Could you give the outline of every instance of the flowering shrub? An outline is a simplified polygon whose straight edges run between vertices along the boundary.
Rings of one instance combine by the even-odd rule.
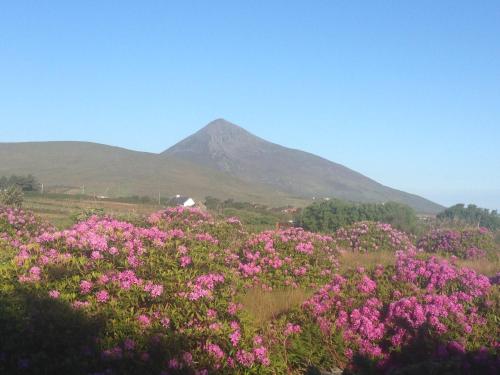
[[[360,356],[376,364],[378,372],[426,358],[441,359],[460,358],[460,363],[487,370],[493,366],[498,345],[495,335],[495,321],[499,308],[497,278],[488,279],[471,271],[434,258],[426,259],[415,253],[408,237],[384,224],[363,223],[338,232],[333,238],[294,228],[249,234],[237,219],[216,220],[199,209],[171,208],[152,215],[139,225],[107,217],[92,216],[66,230],[58,231],[43,224],[30,214],[19,210],[3,209],[0,215],[0,263],[0,373],[137,374],[178,374],[243,373],[247,374],[302,373],[309,366],[342,366],[354,371],[363,371],[355,359]],[[299,303],[256,324],[241,297],[250,286],[258,292],[284,288],[305,293],[300,302],[308,298],[302,308]],[[360,252],[387,249],[393,251],[400,247],[394,266],[337,274],[337,249],[346,247]],[[410,355],[406,352],[413,344],[418,348]]]
[[[401,252],[397,253],[397,265],[384,269],[380,266],[370,272],[362,269],[345,275],[334,275],[330,282],[319,289],[313,297],[304,303],[304,308],[315,320],[324,336],[335,343],[336,350],[341,349],[344,360],[352,365],[355,371],[363,371],[360,367],[355,368],[356,358],[363,357],[369,359],[376,364],[379,371],[389,370],[395,366],[409,365],[423,360],[453,357],[459,351],[464,366],[474,366],[492,370],[498,365],[499,343],[495,333],[496,319],[490,308],[489,296],[491,285],[487,277],[479,275],[471,270],[457,268],[446,261],[433,258],[427,260],[419,259],[415,252]],[[481,359],[464,358],[466,351],[483,353]]]
[[[427,252],[432,253],[438,253],[448,255],[452,255],[464,259],[473,259],[482,258],[488,256],[495,257],[495,246],[492,233],[487,228],[480,228],[476,229],[464,229],[460,230],[442,229],[433,230],[419,240],[417,246]]]
[[[267,231],[251,236],[244,244],[237,260],[237,266],[242,279],[250,281],[254,284],[260,284],[265,289],[271,289],[275,287],[290,286],[294,287],[303,286],[313,287],[327,280],[332,271],[337,265],[336,252],[333,248],[334,244],[332,237],[317,234],[305,231],[299,228],[289,228],[284,230]]]
[[[411,238],[405,233],[394,228],[388,223],[366,222],[359,222],[347,227],[338,229],[334,236],[336,245],[338,249],[349,250],[359,252],[369,252],[386,250],[392,252],[399,250],[408,250],[414,248]]]
[[[0,205],[0,241],[5,241],[11,243],[15,246],[30,240],[35,236],[45,232],[49,232],[55,230],[48,224],[43,222],[30,212],[27,212],[19,208],[13,208]]]
[[[153,373],[183,371],[202,373],[206,371],[232,371],[238,368],[251,368],[256,372],[270,364],[268,349],[262,341],[254,344],[255,331],[251,328],[243,325],[243,314],[235,299],[241,284],[236,277],[240,270],[230,265],[239,263],[237,251],[225,247],[229,238],[240,238],[245,235],[237,221],[215,223],[202,211],[170,209],[154,215],[149,220],[157,225],[144,228],[110,218],[93,216],[64,231],[34,232],[28,246],[20,246],[10,271],[16,275],[18,289],[38,290],[48,298],[67,304],[87,317],[105,322],[103,328],[88,348],[77,354],[94,353],[85,368],[100,371],[110,369],[122,374],[124,360],[132,373]],[[37,366],[36,358],[18,358],[27,366]],[[20,353],[3,353],[9,356]]]

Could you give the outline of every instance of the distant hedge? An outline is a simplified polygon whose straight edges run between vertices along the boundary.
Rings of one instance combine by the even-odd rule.
[[[401,230],[412,233],[416,231],[418,225],[415,211],[409,206],[394,202],[380,203],[355,203],[334,199],[313,204],[303,209],[297,220],[298,224],[305,229],[313,231],[330,232],[359,221],[375,221],[387,223]]]
[[[448,208],[437,215],[437,218],[442,221],[446,221],[459,224],[464,224],[488,228],[489,229],[494,231],[500,229],[500,216],[496,210],[490,210],[478,207],[472,203],[467,206],[463,204],[457,204]]]

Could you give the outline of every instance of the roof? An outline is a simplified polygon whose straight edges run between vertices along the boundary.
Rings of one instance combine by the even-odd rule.
[[[174,205],[183,205],[187,200],[191,199],[190,197],[182,196],[178,196],[174,197],[169,200],[169,204]]]

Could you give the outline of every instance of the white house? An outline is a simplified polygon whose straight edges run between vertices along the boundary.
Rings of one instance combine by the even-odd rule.
[[[195,201],[192,198],[179,195],[175,195],[177,196],[173,198],[169,201],[169,205],[174,206],[178,206],[191,207],[195,205]]]

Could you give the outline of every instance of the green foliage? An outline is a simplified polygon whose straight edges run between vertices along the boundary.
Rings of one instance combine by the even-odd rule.
[[[473,225],[487,228],[494,231],[500,229],[500,216],[497,211],[478,207],[472,203],[467,206],[463,204],[457,204],[448,208],[437,215],[438,219],[444,222],[453,223],[461,225]]]
[[[206,207],[220,217],[228,218],[229,217],[238,217],[241,222],[246,226],[249,231],[255,232],[267,229],[271,229],[275,227],[277,223],[287,222],[292,217],[282,213],[281,208],[273,209],[264,205],[245,202],[234,201],[233,199],[221,200],[220,199],[208,196],[206,198],[204,203]]]
[[[21,207],[23,203],[23,192],[18,186],[12,185],[0,191],[0,204],[13,207]]]
[[[399,229],[411,233],[415,233],[418,228],[417,218],[413,209],[408,206],[394,202],[388,202],[383,204],[375,203],[364,203],[358,204],[335,199],[313,204],[305,208],[298,217],[298,223],[305,229],[314,231],[329,232],[335,231],[340,228],[361,221],[377,221],[390,224]]]
[[[78,222],[86,220],[93,216],[103,217],[105,214],[104,209],[100,208],[86,208],[72,215],[72,221],[74,222]]]
[[[22,191],[27,192],[32,192],[40,190],[40,185],[36,178],[33,175],[29,174],[25,176],[12,175],[9,177],[4,176],[0,177],[0,190],[6,189],[10,187],[15,186],[19,187]]]

